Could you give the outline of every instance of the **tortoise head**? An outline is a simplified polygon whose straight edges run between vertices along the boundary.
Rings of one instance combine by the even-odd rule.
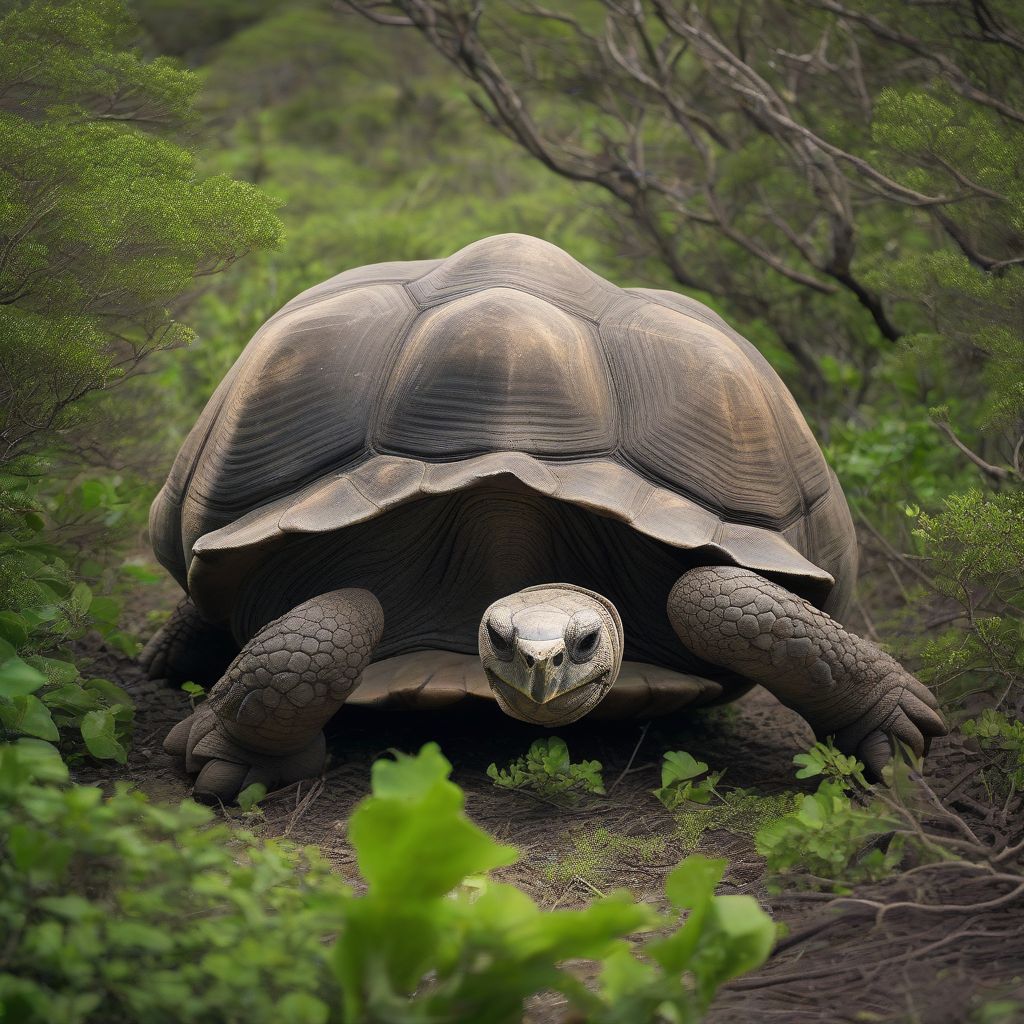
[[[493,603],[483,615],[479,632],[479,654],[489,683],[500,708],[512,717],[535,724],[554,726],[576,721],[595,707],[611,689],[619,672],[623,654],[623,632],[620,617],[611,602],[596,593],[568,584],[553,584],[524,589]]]

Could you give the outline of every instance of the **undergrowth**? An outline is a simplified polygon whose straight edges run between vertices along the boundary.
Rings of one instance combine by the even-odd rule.
[[[0,925],[6,938],[0,974],[0,1019],[26,1024],[270,1022],[365,1024],[406,1022],[512,1024],[521,1020],[526,998],[550,989],[564,994],[573,1013],[594,1024],[698,1020],[722,983],[763,963],[772,945],[775,927],[751,896],[714,894],[726,863],[692,855],[665,879],[668,913],[659,913],[621,890],[594,900],[582,910],[542,911],[524,892],[489,876],[518,857],[514,848],[496,842],[464,816],[462,791],[447,779],[451,768],[435,745],[373,765],[371,792],[349,819],[349,837],[366,890],[358,896],[330,871],[315,849],[258,839],[250,832],[217,823],[211,811],[188,800],[175,807],[156,805],[121,783],[109,798],[95,787],[67,785],[67,770],[54,748],[36,739],[0,746]],[[592,990],[561,965],[568,960],[592,962],[599,980]]]

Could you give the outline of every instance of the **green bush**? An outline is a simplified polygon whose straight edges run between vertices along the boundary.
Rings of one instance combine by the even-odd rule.
[[[793,812],[762,828],[756,835],[756,850],[766,859],[768,870],[777,875],[791,873],[810,878],[812,887],[830,888],[844,892],[855,882],[874,881],[884,877],[900,864],[903,853],[903,838],[895,835],[889,842],[882,839],[899,827],[899,820],[875,807],[860,807],[851,800],[841,783],[824,780],[813,795],[803,796]]]
[[[809,752],[794,756],[798,778],[823,777],[816,792],[799,798],[794,810],[759,829],[755,837],[756,851],[766,858],[768,871],[776,876],[792,875],[816,888],[847,892],[853,883],[880,880],[898,867],[903,859],[906,844],[905,823],[894,808],[875,799],[863,774],[864,765],[856,758],[841,754],[830,742],[816,743]]]
[[[771,948],[775,928],[750,896],[715,896],[725,863],[694,856],[680,864],[666,879],[667,914],[635,902],[624,890],[597,900],[581,911],[542,911],[519,889],[490,877],[493,870],[515,861],[516,850],[496,842],[464,817],[462,792],[447,778],[451,767],[433,744],[414,756],[374,764],[372,793],[350,818],[349,835],[366,891],[356,896],[312,849],[300,850],[285,841],[259,842],[250,832],[215,823],[212,812],[187,800],[176,808],[155,805],[121,784],[108,799],[96,787],[66,786],[67,770],[52,747],[33,739],[0,746],[0,926],[7,938],[0,982],[0,1018],[28,1024],[234,1022],[458,1022],[509,1024],[521,1020],[525,999],[540,991],[557,990],[590,1022],[697,1021],[722,983],[761,964]],[[596,990],[588,989],[562,962],[581,959],[595,961],[600,973]]]
[[[1024,791],[1024,722],[991,709],[985,709],[979,717],[962,723],[961,730],[965,736],[975,739],[986,758],[983,777],[990,796],[993,800],[1006,801],[1014,794]]]
[[[927,567],[931,588],[958,611],[957,621],[930,640],[923,650],[925,666],[922,676],[940,688],[946,701],[951,702],[977,690],[991,693],[997,705],[1012,707],[1024,700],[1024,564],[1024,491],[1014,490],[988,494],[977,489],[947,498],[943,512],[919,515],[916,534],[929,558]]]
[[[116,625],[121,609],[116,599],[99,596],[74,572],[63,551],[46,540],[41,510],[24,481],[12,481],[6,490],[0,490],[0,724],[0,740],[29,736],[56,743],[70,762],[86,752],[97,758],[124,761],[134,711],[129,697],[111,681],[84,674],[71,658],[69,646],[92,629],[109,645],[129,653],[138,645]]]

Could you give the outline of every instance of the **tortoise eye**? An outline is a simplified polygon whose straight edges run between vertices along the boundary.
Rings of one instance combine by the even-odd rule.
[[[589,660],[596,650],[600,636],[600,629],[597,628],[579,638],[575,646],[574,653],[574,660],[583,661]]]
[[[510,636],[503,633],[505,632],[499,632],[492,623],[488,620],[486,627],[488,639],[495,654],[499,659],[508,661],[512,659],[513,652],[514,630]]]

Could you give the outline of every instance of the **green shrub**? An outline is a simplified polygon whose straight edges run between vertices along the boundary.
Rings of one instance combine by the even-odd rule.
[[[107,643],[124,651],[133,651],[137,644],[117,626],[121,606],[113,598],[96,596],[91,587],[77,576],[60,550],[45,540],[43,518],[27,486],[14,481],[0,496],[0,613],[0,741],[27,735],[58,744],[65,757],[72,761],[87,752],[94,757],[124,762],[133,714],[132,700],[110,680],[85,676],[70,658],[68,645],[94,629]]]
[[[557,736],[534,741],[526,754],[511,762],[506,769],[499,769],[493,762],[486,771],[496,786],[511,789],[522,789],[533,792],[547,799],[574,801],[582,793],[605,794],[600,763],[595,760],[576,763],[571,762],[566,743]]]
[[[32,739],[0,747],[0,929],[9,939],[0,980],[0,1019],[36,1024],[74,1024],[87,1021],[148,1022],[323,1020],[319,1007],[338,997],[324,943],[335,927],[344,886],[315,853],[275,843],[258,843],[251,835],[214,822],[211,811],[187,800],[177,807],[153,805],[121,784],[108,800],[98,788],[59,785],[68,775],[54,749]]]
[[[959,620],[928,643],[923,652],[925,666],[922,677],[942,688],[945,700],[952,701],[974,691],[990,692],[997,704],[1024,699],[1024,575],[1024,491],[1014,489],[996,494],[976,490],[948,497],[943,511],[934,515],[920,513],[916,534],[929,558],[928,567],[932,589],[961,611]]]
[[[354,895],[313,849],[299,850],[286,841],[260,842],[250,832],[215,823],[212,811],[186,800],[177,808],[154,805],[122,785],[107,799],[98,788],[64,785],[68,772],[53,748],[36,739],[0,746],[0,925],[7,940],[0,976],[0,1019],[36,1024],[203,1022],[457,1022],[512,1024],[521,1020],[525,999],[539,991],[558,990],[590,1022],[697,1021],[721,983],[762,963],[773,944],[773,924],[750,896],[715,896],[725,863],[691,856],[667,876],[667,915],[616,891],[579,911],[543,911],[514,886],[494,880],[490,872],[515,860],[516,851],[493,840],[463,816],[463,794],[447,777],[451,769],[436,747],[374,764],[372,793],[350,818],[349,833],[366,893]],[[596,992],[561,965],[580,959],[595,961],[600,973]]]
[[[985,784],[992,799],[1004,801],[1014,793],[1024,791],[1024,722],[987,708],[979,717],[962,723],[961,730],[965,736],[975,738],[987,760],[983,773]]]
[[[848,883],[879,880],[899,865],[903,854],[903,837],[894,835],[888,842],[882,839],[900,826],[899,820],[875,807],[861,807],[851,801],[842,783],[823,780],[815,794],[802,796],[793,812],[759,830],[756,836],[756,851],[766,858],[768,870],[774,874],[794,873],[810,877],[812,886],[848,891]]]
[[[795,808],[789,813],[759,829],[755,837],[756,850],[766,858],[768,871],[776,875],[801,875],[814,887],[846,892],[850,884],[883,878],[901,863],[907,838],[903,834],[905,824],[894,809],[871,797],[862,761],[838,752],[830,741],[817,743],[806,753],[796,755],[793,760],[798,767],[797,778],[823,777],[816,792],[798,798]]]
[[[826,780],[839,784],[844,790],[849,791],[856,788],[867,789],[869,784],[863,774],[865,765],[854,757],[843,754],[835,748],[830,738],[825,742],[816,742],[808,752],[793,756],[793,762],[801,769],[796,772],[797,779],[804,779],[822,776]]]

